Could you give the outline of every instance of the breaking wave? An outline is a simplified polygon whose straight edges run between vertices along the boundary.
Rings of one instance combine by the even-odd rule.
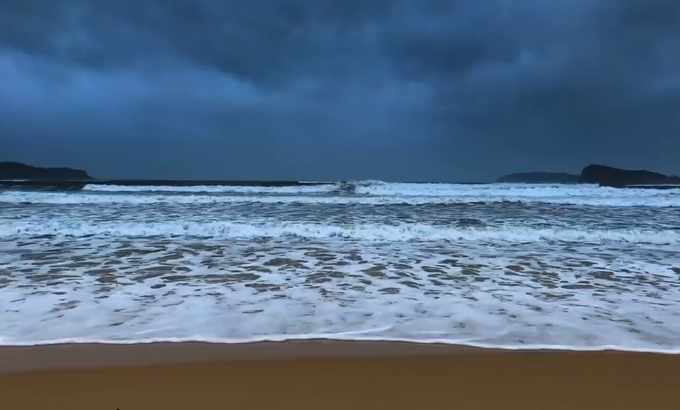
[[[399,224],[395,225],[375,224],[330,225],[326,224],[273,222],[249,223],[217,222],[162,222],[140,223],[136,222],[124,223],[120,222],[110,223],[88,224],[65,220],[63,221],[53,220],[45,222],[19,222],[7,223],[0,227],[0,237],[53,235],[78,237],[89,236],[139,237],[177,236],[230,239],[245,239],[294,237],[310,239],[343,239],[367,241],[401,242],[406,241],[458,241],[519,242],[557,241],[570,242],[617,242],[663,244],[680,244],[680,231],[672,230],[655,231],[641,230],[600,230],[549,228],[531,228],[516,226],[508,226],[489,228],[470,228],[446,227],[423,224]]]
[[[680,207],[680,190],[666,190],[616,189],[585,186],[580,188],[550,187],[507,187],[496,185],[470,187],[466,186],[452,187],[419,187],[415,189],[400,189],[396,187],[378,188],[376,184],[366,187],[352,185],[342,186],[331,185],[323,187],[294,187],[296,189],[309,189],[309,192],[293,192],[293,187],[273,188],[269,191],[238,192],[228,191],[205,192],[199,187],[184,187],[198,191],[174,192],[130,192],[86,191],[66,193],[62,192],[0,191],[0,203],[73,204],[143,204],[166,203],[190,204],[233,203],[279,203],[389,205],[396,204],[418,205],[429,204],[482,203],[516,202],[521,203],[539,203],[596,206],[617,206]],[[251,189],[252,187],[234,187]],[[289,193],[281,190],[290,189]]]

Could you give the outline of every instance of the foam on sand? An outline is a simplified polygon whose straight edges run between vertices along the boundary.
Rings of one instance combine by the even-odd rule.
[[[343,240],[244,240],[156,238],[116,238],[89,236],[77,238],[24,237],[0,243],[0,269],[19,266],[0,283],[0,294],[6,302],[0,344],[22,344],[105,341],[118,343],[196,340],[231,343],[252,341],[321,338],[360,340],[400,340],[511,348],[562,348],[586,350],[610,348],[668,352],[680,350],[680,289],[674,266],[680,266],[677,245],[607,244],[495,243],[491,249],[485,242],[358,242]]]

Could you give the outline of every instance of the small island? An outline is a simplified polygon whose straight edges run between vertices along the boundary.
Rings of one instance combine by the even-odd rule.
[[[0,162],[0,187],[24,188],[37,189],[53,189],[76,190],[82,189],[92,178],[86,171],[77,169],[67,168],[49,168],[37,167],[17,162]]]
[[[655,172],[644,170],[627,170],[601,165],[589,165],[583,169],[579,182],[598,184],[602,186],[617,187],[671,188],[680,187],[680,177],[674,176],[670,176]]]
[[[24,179],[37,180],[59,180],[63,181],[67,180],[76,181],[88,180],[92,179],[86,171],[77,169],[67,168],[45,168],[32,166],[17,162],[0,162],[0,179],[5,180],[20,180]]]
[[[497,182],[504,183],[552,183],[567,184],[572,183],[595,184],[602,186],[622,188],[656,188],[660,189],[671,188],[680,188],[680,177],[666,175],[656,172],[644,170],[626,170],[603,165],[592,164],[584,167],[580,175],[576,175],[567,173],[549,172],[537,172],[515,173],[498,178]]]

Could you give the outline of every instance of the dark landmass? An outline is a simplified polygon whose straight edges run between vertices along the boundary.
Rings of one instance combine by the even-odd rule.
[[[507,183],[578,183],[580,176],[566,173],[548,172],[527,172],[525,173],[514,173],[499,178],[496,182]]]
[[[79,190],[89,183],[95,183],[99,185],[144,186],[218,186],[222,185],[237,186],[282,187],[291,186],[314,185],[328,184],[323,182],[277,181],[210,180],[109,180],[93,179],[86,171],[68,168],[41,168],[15,162],[0,162],[0,188],[35,190]]]
[[[67,168],[47,168],[37,167],[15,162],[0,162],[0,180],[25,180],[58,181],[84,181],[92,179],[86,171],[77,169]]]
[[[89,183],[105,185],[138,186],[216,186],[220,185],[277,187],[328,184],[328,182],[272,181],[216,180],[95,180],[84,170],[68,168],[46,168],[36,167],[16,162],[0,162],[0,187],[18,189],[43,190],[79,190]],[[589,165],[583,169],[580,176],[567,173],[551,172],[536,172],[514,173],[498,178],[497,182],[510,183],[558,183],[562,184],[587,183],[613,187],[660,188],[680,188],[680,177],[644,170],[627,170],[601,165]],[[340,192],[349,193],[354,184],[344,181],[341,185]]]
[[[619,187],[644,186],[657,188],[661,187],[680,186],[680,177],[670,176],[655,172],[644,170],[625,170],[602,165],[589,165],[583,169],[580,178],[580,182],[587,183],[598,184],[602,186]]]
[[[566,173],[548,172],[536,172],[514,173],[499,178],[496,182],[509,183],[559,183],[563,184],[576,183],[582,183],[597,184],[601,186],[616,187],[623,188],[628,187],[662,189],[680,188],[680,177],[674,176],[670,176],[655,172],[644,170],[627,170],[601,165],[587,165],[582,171],[580,175],[575,175]]]
[[[15,162],[0,162],[0,188],[22,189],[35,190],[80,190],[92,179],[86,171],[77,169],[67,168],[47,168],[37,167]]]

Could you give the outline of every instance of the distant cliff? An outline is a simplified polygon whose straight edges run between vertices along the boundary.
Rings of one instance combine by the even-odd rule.
[[[67,168],[45,168],[37,167],[15,162],[0,162],[0,180],[40,180],[38,181],[53,180],[80,181],[92,179],[87,172],[82,170]]]
[[[580,176],[566,173],[546,172],[527,172],[525,173],[515,173],[504,176],[498,179],[497,182],[506,183],[579,183],[579,177]]]
[[[602,165],[589,165],[583,169],[580,179],[581,183],[592,183],[604,186],[621,187],[636,185],[680,185],[680,177],[672,176],[668,176],[660,173],[644,170],[625,170]]]

